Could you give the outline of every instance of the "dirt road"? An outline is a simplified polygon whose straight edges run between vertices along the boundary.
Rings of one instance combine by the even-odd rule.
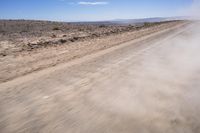
[[[200,24],[191,24],[183,29],[155,35],[140,41],[132,41],[85,57],[68,63],[34,73],[0,84],[0,132],[3,133],[102,133],[200,133],[200,90],[199,77],[200,69],[199,47]]]

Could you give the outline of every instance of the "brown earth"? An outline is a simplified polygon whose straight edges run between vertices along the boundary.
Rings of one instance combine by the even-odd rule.
[[[5,133],[167,133],[200,133],[200,98],[200,82],[200,60],[199,56],[200,28],[200,23],[194,23],[190,24],[182,23],[178,23],[175,27],[174,23],[171,25],[163,25],[159,28],[155,30],[145,30],[127,33],[115,36],[110,36],[105,39],[93,40],[91,44],[82,42],[73,43],[77,45],[68,45],[68,48],[72,47],[80,53],[86,51],[82,56],[92,51],[92,54],[52,67],[47,68],[40,71],[34,72],[0,84],[0,132]],[[31,54],[41,55],[41,56],[35,56],[35,60],[43,62],[48,62],[55,58],[64,60],[73,53],[69,51],[63,54],[58,53],[62,48],[51,48],[45,49],[38,49]],[[28,56],[30,60],[34,57],[30,57],[28,52],[21,56],[21,64],[24,60],[25,65],[29,64],[26,61]],[[95,52],[97,46],[100,50],[104,45],[103,40],[108,44],[110,48]],[[137,39],[132,40],[130,38],[137,33],[140,33],[147,36],[141,36]],[[42,55],[49,57],[51,50],[53,57],[42,60]],[[115,43],[111,45],[114,42],[124,42],[119,45]],[[152,35],[147,31],[155,31]],[[100,46],[94,42],[102,42]],[[36,66],[34,61],[30,67]],[[68,50],[63,48],[63,52]],[[125,42],[127,39],[132,41]],[[87,47],[94,45],[96,47]],[[3,58],[12,58],[8,56]],[[25,67],[21,65],[21,68]]]
[[[66,45],[73,42],[88,40],[95,38],[109,36],[109,35],[118,34],[130,31],[136,31],[141,29],[159,25],[172,22],[172,21],[161,22],[153,23],[148,23],[131,25],[126,25],[106,24],[108,25],[102,24],[87,24],[65,23],[57,22],[39,21],[17,20],[0,20],[0,56],[4,56],[17,53],[18,52],[27,51],[31,51],[38,48],[54,46],[61,45]]]
[[[119,44],[142,37],[171,28],[184,24],[189,22],[177,21],[156,23],[137,26],[103,25],[81,25],[53,23],[53,24],[42,22],[40,24],[36,24],[40,22],[30,22],[18,23],[10,21],[10,23],[6,23],[7,27],[6,29],[1,28],[2,31],[0,35],[0,54],[1,52],[0,61],[0,82],[4,82],[26,74],[30,73],[34,71],[39,70],[65,62],[69,61],[75,58],[79,58],[89,54],[94,53],[100,50],[106,49]],[[4,26],[3,21],[0,24]],[[9,29],[10,27],[14,27],[14,29]],[[25,32],[24,30],[29,30]]]

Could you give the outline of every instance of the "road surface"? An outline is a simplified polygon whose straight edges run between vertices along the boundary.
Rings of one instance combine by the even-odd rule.
[[[184,28],[150,37],[140,41],[130,42],[74,61],[51,68],[37,72],[0,84],[0,132],[3,133],[200,133],[200,81],[200,44],[200,23],[191,24]]]

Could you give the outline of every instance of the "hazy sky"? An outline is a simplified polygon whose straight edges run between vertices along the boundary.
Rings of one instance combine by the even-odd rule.
[[[182,10],[189,8],[192,4],[194,0],[0,0],[0,19],[37,19],[46,20],[69,21],[92,21],[99,20],[122,19],[139,18],[150,17],[162,17],[175,16],[179,16]]]

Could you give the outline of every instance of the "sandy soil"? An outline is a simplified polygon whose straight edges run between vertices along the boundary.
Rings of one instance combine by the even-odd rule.
[[[7,48],[7,51],[10,50],[6,56],[0,56],[0,82],[4,82],[15,78],[26,74],[52,66],[54,66],[60,63],[66,62],[76,58],[82,57],[89,54],[97,52],[97,51],[109,48],[131,40],[133,40],[144,36],[170,28],[181,25],[187,23],[185,22],[179,21],[181,22],[170,22],[152,26],[145,28],[140,29],[138,30],[128,31],[117,34],[112,34],[108,36],[89,38],[85,40],[81,40],[76,42],[70,42],[72,43],[67,42],[61,45],[50,45],[43,47],[35,48],[35,47],[30,51],[26,49],[22,51],[16,52],[13,51],[14,48]],[[13,43],[12,45],[16,46],[16,49],[19,48],[23,48],[21,43],[15,45]],[[8,42],[4,45],[8,46]],[[26,43],[26,38],[25,41]],[[36,45],[37,46],[40,44]]]
[[[196,133],[200,132],[200,109],[199,96],[200,92],[199,75],[200,70],[199,47],[199,37],[200,33],[199,24],[192,24],[182,28],[160,33],[147,38],[125,43],[103,51],[98,52],[70,62],[30,74],[5,83],[1,83],[0,96],[0,132],[13,133],[32,132],[48,133],[46,132],[59,133],[139,133]]]

